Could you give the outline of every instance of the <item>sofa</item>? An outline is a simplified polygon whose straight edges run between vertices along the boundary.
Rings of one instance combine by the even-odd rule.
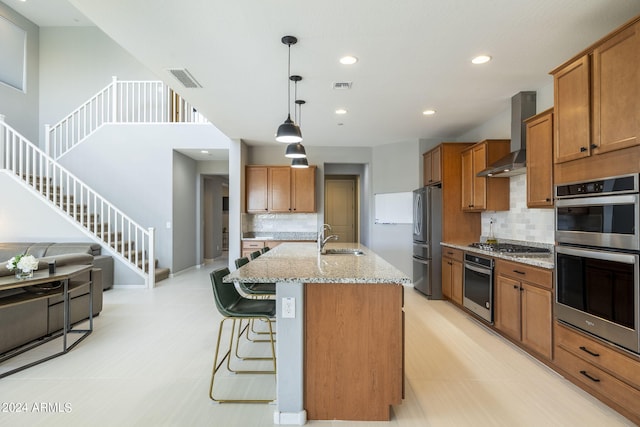
[[[31,254],[39,260],[38,270],[47,269],[50,262],[55,260],[56,266],[73,265],[92,265],[92,269],[84,274],[93,281],[93,315],[96,316],[101,312],[103,303],[103,291],[113,286],[113,257],[100,255],[100,245],[93,243],[0,243],[0,277],[16,274],[6,268],[7,260],[18,254]],[[35,299],[16,305],[0,306],[0,355],[30,342],[61,330],[63,326],[63,301],[61,296],[53,296],[48,298]],[[70,292],[70,323],[76,323],[88,318],[89,296],[89,287],[81,287]],[[26,291],[19,289],[0,290],[0,299]]]

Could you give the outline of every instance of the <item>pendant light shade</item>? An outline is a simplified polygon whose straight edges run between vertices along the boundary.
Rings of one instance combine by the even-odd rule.
[[[305,158],[306,156],[306,151],[304,147],[301,143],[292,143],[288,145],[285,153],[285,157],[290,158]]]
[[[290,114],[287,118],[278,128],[276,135],[276,141],[286,143],[297,143],[303,140],[302,139],[300,128],[291,120]]]
[[[290,106],[291,102],[290,91],[291,82],[290,63],[290,55],[291,45],[297,43],[297,38],[293,36],[284,36],[281,40],[283,44],[288,45],[288,60],[287,83],[287,97],[288,115],[286,120],[278,128],[276,135],[276,141],[286,143],[296,143],[302,141],[302,138],[300,129],[290,117]]]
[[[309,167],[308,162],[306,158],[295,158],[292,160],[291,167],[294,168],[307,168]]]

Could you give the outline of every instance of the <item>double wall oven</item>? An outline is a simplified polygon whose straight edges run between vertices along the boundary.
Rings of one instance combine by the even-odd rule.
[[[640,354],[640,322],[639,259],[640,255],[639,198],[639,174],[621,176],[556,186],[556,276],[555,280],[556,292],[555,312],[559,320],[634,352]]]

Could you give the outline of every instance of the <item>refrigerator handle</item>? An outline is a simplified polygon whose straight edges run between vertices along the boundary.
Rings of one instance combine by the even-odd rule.
[[[414,213],[413,211],[414,217],[414,235],[421,235],[422,227],[422,197],[420,193],[415,194]]]

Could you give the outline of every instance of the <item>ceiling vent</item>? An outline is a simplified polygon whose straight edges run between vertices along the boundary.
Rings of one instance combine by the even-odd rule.
[[[333,89],[336,90],[346,90],[351,89],[353,83],[351,82],[334,82],[333,85]]]
[[[189,72],[185,69],[167,69],[185,88],[200,88],[202,87]]]

